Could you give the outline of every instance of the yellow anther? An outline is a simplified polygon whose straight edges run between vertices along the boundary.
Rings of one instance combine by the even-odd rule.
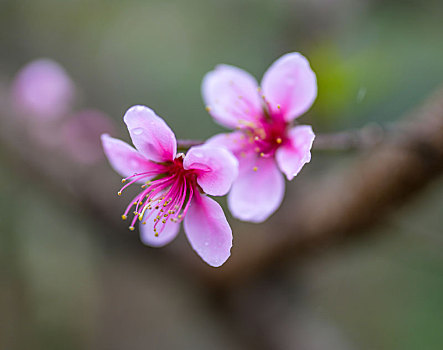
[[[255,136],[254,139],[256,141],[260,140],[259,136]]]
[[[132,231],[134,231],[135,227],[134,229],[134,226],[129,226],[129,230]]]
[[[138,216],[139,213],[136,211],[134,211],[133,214],[137,216]]]
[[[124,183],[126,182],[126,179],[122,179],[121,182]]]
[[[178,217],[180,220],[182,218],[182,214],[179,214]]]
[[[166,217],[170,214],[168,213],[166,214],[162,215],[165,217]]]
[[[210,106],[206,106],[205,108],[207,112],[210,112],[211,108]]]
[[[265,155],[262,151],[260,154],[261,157],[264,157]]]
[[[155,231],[154,235],[156,236],[154,237],[158,237],[159,236],[158,232]]]
[[[253,166],[253,171],[257,171],[258,169],[258,167],[256,165],[254,168]]]
[[[146,188],[146,185],[141,185],[141,187],[142,189]]]
[[[121,216],[122,220],[126,220],[127,218],[127,216],[125,215],[123,215]]]
[[[166,219],[164,219],[163,218],[162,223],[166,223]]]
[[[276,140],[277,144],[281,144],[282,142],[282,140],[279,136]]]
[[[121,196],[122,192],[120,191],[118,191],[117,195],[118,193],[118,196]]]
[[[277,105],[277,109],[280,109],[281,107],[278,103]]]
[[[148,223],[145,221],[141,224],[146,225]]]

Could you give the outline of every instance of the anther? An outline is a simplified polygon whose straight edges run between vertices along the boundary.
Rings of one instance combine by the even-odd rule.
[[[122,179],[121,182],[124,183],[126,182],[126,179]]]
[[[265,155],[262,151],[260,154],[261,157],[264,157]]]
[[[210,106],[206,106],[205,108],[207,112],[210,112],[211,108]]]
[[[129,226],[129,230],[132,231],[134,231],[135,227],[134,229],[134,226]]]
[[[277,144],[281,144],[282,142],[282,140],[279,136],[276,140]]]
[[[122,220],[126,220],[127,218],[127,216],[125,215],[123,215],[121,216]]]
[[[277,109],[280,109],[281,107],[278,103],[277,105]]]
[[[123,195],[122,194],[121,190],[120,192],[119,190],[117,194],[119,195],[117,196],[119,196]]]
[[[256,165],[254,168],[253,166],[253,171],[257,171],[258,169],[258,167]]]

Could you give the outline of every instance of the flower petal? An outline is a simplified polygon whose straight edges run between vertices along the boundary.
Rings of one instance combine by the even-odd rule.
[[[158,162],[172,161],[175,157],[177,147],[175,135],[163,119],[156,115],[154,111],[148,107],[139,105],[131,107],[124,116],[124,120],[127,125],[133,143],[140,153],[149,159]]]
[[[192,247],[203,260],[211,266],[215,267],[219,267],[229,258],[232,245],[232,232],[221,207],[217,202],[207,196],[196,193],[194,197],[184,220],[184,228],[188,239]]]
[[[223,147],[231,151],[234,155],[238,156],[243,149],[244,149],[247,144],[247,140],[243,132],[239,131],[235,131],[230,133],[223,133],[215,135],[206,141],[204,145]]]
[[[276,152],[276,160],[280,169],[286,176],[288,180],[292,180],[300,171],[305,164],[310,162],[311,156],[310,152],[315,136],[311,126],[304,125],[292,128],[288,133],[288,142],[280,147]]]
[[[257,223],[265,221],[269,216],[275,212],[280,205],[283,199],[285,186],[283,177],[272,158],[259,158],[254,154],[244,158],[240,158],[240,167],[239,174],[228,196],[228,205],[230,210],[234,217],[244,221],[248,221]]]
[[[171,242],[176,237],[179,232],[180,227],[180,223],[174,222],[169,220],[164,224],[160,222],[157,225],[158,236],[155,236],[154,227],[154,221],[155,215],[151,215],[150,217],[143,220],[142,221],[139,226],[140,228],[140,238],[142,242],[146,245],[154,247],[161,247]],[[148,214],[149,210],[145,213]],[[143,224],[144,221],[147,224]],[[161,227],[164,225],[164,228]]]
[[[136,173],[152,172],[156,173],[162,171],[162,166],[154,163],[145,158],[135,149],[123,141],[112,137],[104,133],[101,138],[104,151],[110,163],[114,170],[124,177],[132,176]],[[147,179],[143,178],[143,182]],[[155,174],[151,175],[155,177]]]
[[[282,113],[286,121],[291,121],[306,112],[312,105],[317,95],[317,85],[315,73],[311,69],[308,61],[305,57],[298,53],[289,53],[284,55],[273,63],[265,73],[262,82],[263,93],[273,113]]]
[[[233,128],[246,122],[253,122],[262,115],[262,104],[257,90],[258,85],[254,77],[239,68],[227,65],[219,65],[212,71],[206,74],[202,83],[202,91],[203,99],[208,108],[210,113],[218,123],[229,128]]]
[[[225,195],[229,190],[234,180],[238,174],[238,162],[234,155],[225,148],[207,145],[203,145],[201,146],[192,147],[187,153],[183,162],[184,169],[191,170],[195,170],[197,173],[197,183],[201,186],[205,193],[212,195],[219,196]]]

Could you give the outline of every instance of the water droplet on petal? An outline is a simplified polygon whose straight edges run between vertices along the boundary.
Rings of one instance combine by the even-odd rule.
[[[143,132],[144,131],[143,128],[136,128],[132,130],[133,134],[136,135],[141,135]]]

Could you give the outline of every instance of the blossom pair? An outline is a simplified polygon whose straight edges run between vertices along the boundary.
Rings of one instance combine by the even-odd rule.
[[[220,205],[206,195],[221,196],[228,193],[228,206],[234,216],[244,221],[263,222],[281,205],[284,193],[284,173],[290,181],[310,159],[310,151],[314,138],[311,126],[290,126],[294,120],[309,109],[316,97],[317,89],[316,78],[306,58],[297,53],[289,53],[274,62],[264,75],[260,89],[254,78],[246,72],[233,66],[222,65],[207,74],[203,79],[202,92],[208,111],[219,124],[237,130],[231,133],[216,135],[200,146],[192,147],[186,155],[178,153],[175,136],[166,123],[149,108],[142,106],[134,106],[125,113],[124,120],[128,127],[135,149],[122,141],[103,135],[102,139],[105,152],[113,168],[124,177],[122,190],[134,183],[140,183],[143,189],[131,202],[122,216],[125,220],[130,212],[134,214],[130,226],[131,230],[139,220],[142,242],[152,246],[161,246],[173,240],[179,231],[179,224],[183,219],[185,232],[193,249],[211,266],[220,266],[228,259],[232,245],[232,233]]]

